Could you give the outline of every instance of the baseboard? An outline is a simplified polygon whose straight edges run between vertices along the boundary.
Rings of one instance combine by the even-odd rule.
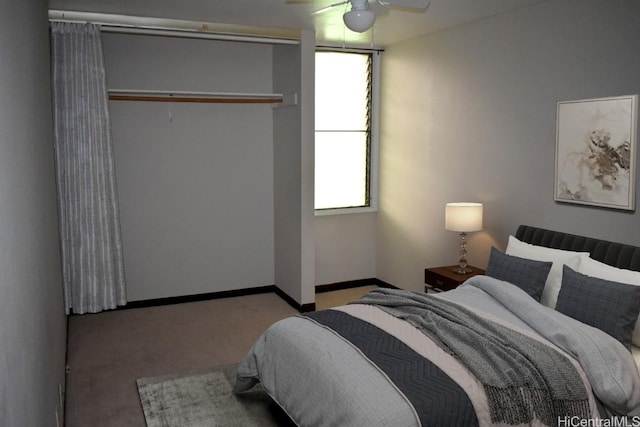
[[[267,286],[257,287],[208,293],[180,296],[143,300],[128,302],[126,305],[115,308],[113,311],[160,306],[209,300],[242,296],[274,292],[281,298],[294,308],[300,312],[308,312],[315,311],[315,303],[305,304],[300,304],[283,291],[273,284]]]
[[[315,287],[316,293],[320,293],[333,291],[347,289],[364,286],[369,286],[373,285],[385,288],[399,289],[395,286],[376,278],[368,278],[366,279],[361,279],[334,283],[322,285],[318,285]]]
[[[209,300],[242,296],[274,292],[281,298],[294,308],[300,312],[310,312],[316,309],[315,303],[301,304],[296,301],[290,296],[275,285],[265,286],[214,292],[190,295],[160,298],[127,302],[126,305],[117,307],[112,311],[160,306]],[[363,286],[374,285],[381,287],[398,289],[398,288],[377,278],[369,278],[315,286],[316,293],[320,293]],[[72,312],[70,315],[77,315]]]
[[[180,296],[153,299],[134,301],[129,302],[124,306],[120,306],[114,310],[123,310],[137,308],[143,308],[193,302],[225,298],[242,296],[265,293],[276,292],[276,288],[273,284],[267,286],[257,287],[223,291],[199,294]]]
[[[380,287],[398,289],[397,287],[381,280],[376,278],[370,278],[366,279],[361,279],[322,285],[318,285],[314,288],[316,293],[320,293],[365,286],[375,285]],[[279,296],[294,308],[300,312],[306,312],[315,311],[316,308],[315,303],[303,304],[299,303],[275,285],[275,293]]]
[[[276,294],[284,300],[291,306],[300,312],[308,312],[315,311],[315,303],[301,304],[294,300],[293,298],[276,286],[274,286]]]
[[[381,280],[376,278],[375,280],[374,278],[375,284],[376,284],[380,287],[384,288],[393,289],[401,289],[396,286]]]

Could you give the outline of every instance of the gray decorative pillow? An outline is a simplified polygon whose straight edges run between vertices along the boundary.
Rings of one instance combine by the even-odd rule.
[[[519,287],[539,302],[550,270],[552,266],[552,262],[539,261],[527,259],[505,254],[492,247],[488,264],[485,275],[501,280],[509,282]]]
[[[629,349],[631,349],[632,335],[640,310],[640,287],[588,276],[577,272],[565,265],[563,269],[562,284],[558,298],[556,310],[584,323],[602,330],[618,340]]]

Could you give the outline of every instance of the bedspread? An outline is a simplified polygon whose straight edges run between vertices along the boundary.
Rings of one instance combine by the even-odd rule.
[[[505,422],[512,425],[529,422],[536,417],[549,425],[555,424],[559,416],[578,417],[582,419],[591,418],[585,385],[577,370],[568,357],[538,340],[486,319],[470,310],[457,304],[429,294],[388,289],[379,289],[369,293],[359,303],[371,304],[382,309],[392,315],[410,323],[462,362],[482,384],[488,397],[492,422]]]
[[[411,324],[374,306],[362,304],[354,304],[321,312],[297,316],[277,322],[264,333],[239,365],[235,390],[239,393],[250,388],[259,381],[267,392],[299,426],[395,426],[446,425],[506,425],[492,423],[488,400],[482,384],[463,363]],[[599,399],[618,414],[636,415],[640,407],[639,379],[633,360],[624,347],[619,348],[607,335],[587,326],[573,324],[569,318],[539,305],[515,286],[484,276],[476,276],[454,291],[438,295],[467,308],[481,316],[534,338],[568,356],[588,390],[588,406],[593,417],[599,414],[589,381]],[[544,425],[539,419],[534,419],[530,425]],[[569,328],[557,328],[558,324],[569,323]],[[540,312],[539,306],[554,313]]]
[[[530,331],[536,336],[546,340],[571,355],[582,367],[594,392],[604,405],[614,413],[619,415],[640,416],[640,376],[631,353],[618,341],[599,329],[584,324],[572,318],[536,302],[531,298],[524,297],[525,293],[519,287],[485,276],[478,276],[468,280],[463,286],[440,296],[459,303],[464,303],[484,311],[486,317],[491,317],[488,312],[509,322],[510,326]]]

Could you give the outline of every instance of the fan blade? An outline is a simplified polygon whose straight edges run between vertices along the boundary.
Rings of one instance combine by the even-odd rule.
[[[376,17],[384,15],[390,12],[389,11],[385,6],[384,6],[376,0],[373,0],[369,2],[369,9],[374,13]]]
[[[429,6],[432,0],[377,0],[380,4],[386,7],[395,7],[405,9],[413,9],[421,11],[426,10]]]
[[[332,4],[317,10],[311,13],[311,15],[315,15],[323,13],[331,9],[331,8],[347,4],[349,3],[349,0],[346,0],[344,1]]]

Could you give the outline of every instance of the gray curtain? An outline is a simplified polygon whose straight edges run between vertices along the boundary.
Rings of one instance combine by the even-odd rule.
[[[126,304],[126,294],[123,256],[115,176],[114,156],[108,107],[108,98],[100,30],[94,24],[52,23],[51,37],[54,116],[54,144],[55,148],[63,281],[67,313],[93,313]]]

